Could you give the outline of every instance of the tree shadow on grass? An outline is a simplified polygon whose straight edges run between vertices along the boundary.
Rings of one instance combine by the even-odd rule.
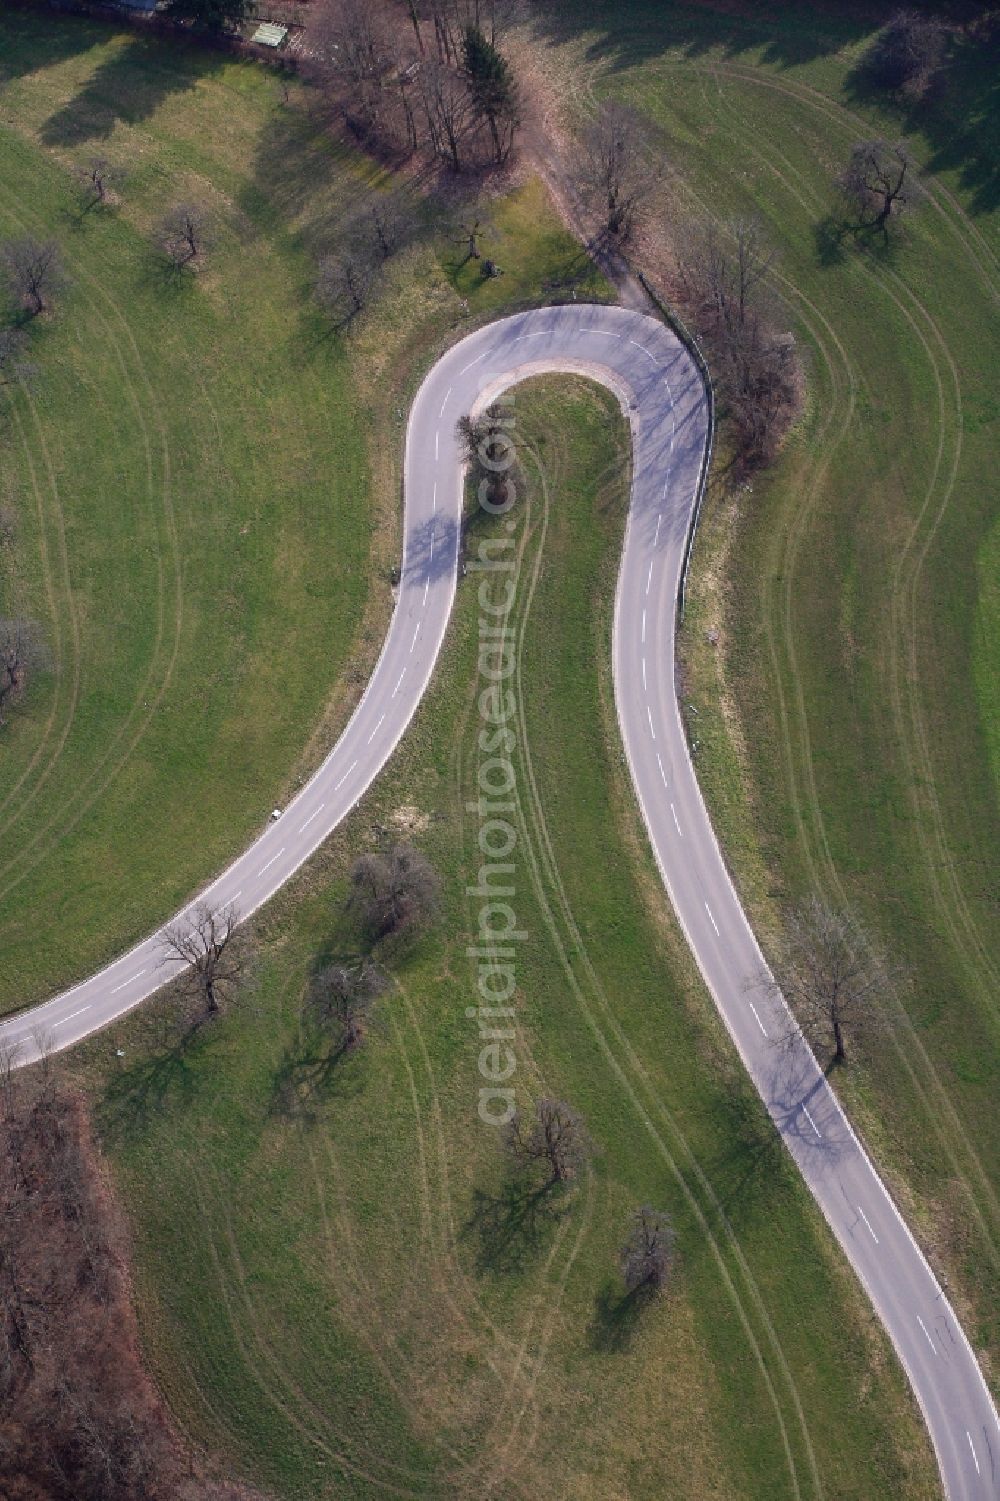
[[[630,1291],[623,1291],[621,1283],[608,1279],[595,1297],[593,1313],[588,1332],[591,1348],[604,1353],[616,1353],[628,1348],[639,1326],[644,1312],[655,1299],[657,1291],[648,1282]]]
[[[192,91],[206,77],[224,63],[223,55],[160,37],[133,37],[97,68],[77,94],[52,115],[41,128],[40,137],[45,146],[73,147],[110,138],[118,124],[134,125],[149,118],[171,95]]]
[[[171,1043],[129,1066],[125,1066],[109,1080],[96,1112],[101,1133],[112,1139],[125,1140],[142,1132],[154,1117],[163,1114],[167,1109],[189,1104],[197,1086],[191,1060],[202,1035],[199,1025],[188,1025],[179,1031]]]
[[[476,1263],[478,1271],[517,1272],[536,1257],[548,1242],[563,1216],[569,1212],[571,1202],[557,1185],[511,1176],[496,1192],[474,1189],[472,1212],[462,1231],[463,1238],[473,1238],[477,1241]]]

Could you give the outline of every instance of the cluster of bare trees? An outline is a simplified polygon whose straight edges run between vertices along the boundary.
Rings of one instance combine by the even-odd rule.
[[[16,1090],[5,1089],[0,1075],[0,1468],[2,1493],[12,1501],[185,1501],[237,1501],[237,1488],[207,1482],[175,1436],[160,1398],[140,1362],[138,1334],[124,1276],[118,1227],[81,1100],[53,1078],[20,1076]],[[253,1501],[246,1489],[239,1489],[240,1501]]]
[[[796,411],[800,385],[800,372],[793,337],[775,327],[776,313],[766,291],[774,254],[756,220],[737,219],[718,225],[712,223],[692,228],[679,244],[680,266],[684,295],[696,327],[706,347],[722,410],[731,422],[743,467],[753,467],[771,461]]]
[[[579,1113],[565,1100],[544,1097],[537,1099],[531,1112],[516,1111],[505,1129],[504,1142],[508,1157],[517,1171],[534,1175],[540,1167],[544,1172],[543,1193],[568,1184],[586,1170],[596,1148]],[[632,1212],[627,1233],[619,1251],[618,1264],[627,1297],[661,1292],[666,1285],[675,1259],[676,1236],[669,1215],[644,1204]]]
[[[406,8],[412,25],[413,41],[393,23],[390,14],[364,0],[338,0],[315,33],[314,65],[339,104],[351,129],[368,144],[395,151],[415,152],[425,147],[456,171],[489,160],[501,165],[511,154],[521,114],[517,83],[500,46],[505,8],[482,0],[410,0]]]
[[[418,234],[420,222],[418,206],[411,190],[403,184],[390,191],[373,193],[355,211],[341,232],[339,252],[320,261],[316,283],[316,298],[335,326],[343,328],[367,306],[377,291],[388,261]]]

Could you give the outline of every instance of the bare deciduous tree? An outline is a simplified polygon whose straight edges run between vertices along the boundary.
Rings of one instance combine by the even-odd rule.
[[[628,1292],[633,1293],[643,1289],[659,1292],[666,1283],[673,1259],[676,1236],[668,1215],[645,1204],[633,1212],[631,1228],[620,1254],[621,1271]]]
[[[86,195],[86,208],[106,204],[114,199],[114,189],[124,181],[124,173],[104,156],[95,156],[85,165],[79,168],[77,174]]]
[[[395,49],[382,12],[365,0],[336,0],[314,31],[314,46],[322,56],[324,77],[336,90],[348,122],[356,134],[365,139],[378,133],[387,98],[387,87],[396,66]]]
[[[30,316],[37,316],[46,310],[62,283],[61,261],[58,246],[54,240],[41,241],[31,237],[24,237],[3,243],[0,247],[0,258],[9,292]]]
[[[393,936],[400,937],[414,932],[429,921],[437,910],[441,881],[424,854],[405,844],[397,844],[386,852],[360,856],[351,870],[351,892],[347,907],[357,918],[369,941],[374,943]]]
[[[819,1046],[834,1045],[833,1062],[839,1065],[847,1060],[846,1035],[850,1029],[883,1025],[889,1018],[893,976],[856,917],[834,910],[816,897],[791,916],[773,977],[764,977],[767,987],[784,995],[802,1024],[804,1032]]]
[[[684,297],[707,348],[718,395],[736,431],[744,464],[766,463],[773,455],[794,414],[798,399],[799,371],[793,336],[776,332],[772,321],[775,315],[766,293],[767,281],[775,256],[757,221],[741,218],[719,225],[712,223],[691,227],[678,246]]]
[[[599,218],[601,234],[619,246],[626,245],[637,227],[653,186],[654,176],[649,149],[647,128],[640,114],[627,106],[611,101],[602,104],[585,137],[585,174],[581,181],[581,192]]]
[[[446,160],[456,172],[461,170],[463,163],[463,142],[472,112],[472,100],[467,84],[445,63],[430,59],[422,65],[419,76],[421,97],[431,142],[436,154]]]
[[[232,905],[216,910],[205,903],[199,903],[188,918],[184,918],[167,928],[163,934],[161,965],[184,966],[177,974],[185,991],[203,1002],[206,1016],[217,1015],[226,997],[234,992],[247,975],[251,956],[249,942],[245,934],[237,932],[239,919],[238,912]]]
[[[47,665],[48,657],[41,629],[37,622],[22,617],[0,620],[0,726],[4,723],[6,714],[10,707],[22,698],[33,674]]]
[[[341,255],[325,258],[320,264],[316,285],[316,295],[321,305],[337,326],[344,327],[367,306],[377,283],[376,270],[368,247],[349,246]]]
[[[9,1117],[13,1110],[14,1096],[14,1079],[22,1049],[20,1043],[0,1041],[0,1110],[4,1117]]]
[[[325,1032],[330,1033],[337,1053],[347,1054],[356,1050],[362,1043],[377,1002],[391,986],[390,976],[381,968],[367,959],[355,964],[334,964],[323,969],[315,978],[310,988],[308,1007]]]
[[[581,1171],[591,1156],[593,1147],[581,1117],[567,1102],[543,1097],[537,1101],[530,1117],[517,1110],[506,1127],[506,1146],[514,1161],[522,1167],[544,1162],[547,1168],[550,1184],[565,1182]]]
[[[906,179],[912,165],[905,140],[891,144],[880,138],[855,143],[847,166],[838,176],[837,185],[858,217],[862,226],[876,229],[887,235],[890,218],[899,214],[913,197]]]
[[[195,203],[186,202],[174,205],[161,222],[158,234],[159,242],[165,254],[178,269],[193,268],[205,255],[211,247],[210,216],[204,207]]]
[[[904,9],[896,12],[877,34],[867,50],[862,63],[863,70],[876,86],[892,91],[902,91],[912,96],[922,94],[943,60],[948,36],[947,29],[940,19]]]

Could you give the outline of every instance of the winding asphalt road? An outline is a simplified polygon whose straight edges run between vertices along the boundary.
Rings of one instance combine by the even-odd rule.
[[[526,376],[546,370],[579,370],[614,389],[630,421],[634,448],[633,492],[618,586],[613,643],[614,682],[621,729],[635,788],[663,879],[704,979],[771,1116],[893,1341],[928,1424],[947,1494],[954,1501],[1000,1498],[1000,1422],[979,1366],[948,1301],[800,1035],[785,1043],[791,1021],[781,998],[747,984],[765,965],[722,858],[694,773],[674,686],[675,611],[683,561],[707,440],[707,404],[698,372],[685,349],[663,323],[620,307],[573,305],[518,314],[472,333],[441,358],[423,381],[410,412],[405,455],[405,544],[398,601],[378,664],[344,734],[308,784],[251,846],[173,921],[184,921],[199,900],[249,916],[282,886],[363,796],[404,734],[431,677],[455,599],[462,486],[456,419]],[[80,985],[0,1025],[0,1044],[15,1044],[21,1064],[37,1058],[40,1048],[62,1050],[123,1014],[168,981],[174,968],[162,961],[162,929]]]

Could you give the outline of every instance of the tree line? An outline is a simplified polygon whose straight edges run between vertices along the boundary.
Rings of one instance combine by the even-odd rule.
[[[413,0],[406,6],[414,39],[394,21],[391,12],[360,0],[337,0],[314,28],[310,71],[339,109],[351,131],[369,147],[410,153],[425,150],[456,172],[489,162],[502,166],[511,156],[521,118],[520,89],[500,44],[507,17],[505,7],[482,0],[431,0],[424,6]]]

